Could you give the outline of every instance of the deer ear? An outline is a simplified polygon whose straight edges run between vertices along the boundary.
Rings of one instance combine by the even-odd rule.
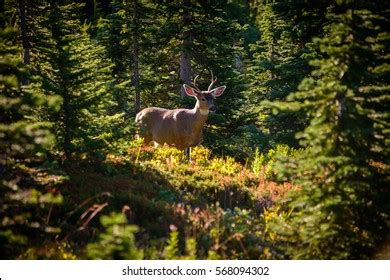
[[[196,90],[193,88],[185,84],[183,84],[183,87],[185,92],[188,96],[195,97],[197,96]]]
[[[210,93],[214,96],[212,97],[217,97],[221,96],[226,88],[226,86],[221,86],[220,87],[213,89]]]

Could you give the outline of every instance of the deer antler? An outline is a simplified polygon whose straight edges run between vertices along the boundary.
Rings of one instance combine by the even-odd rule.
[[[214,77],[212,69],[210,72],[211,72],[211,82],[208,88],[208,92],[211,90],[212,86],[216,83],[217,79],[217,78],[216,76],[214,80]]]
[[[200,92],[201,91],[196,85],[196,81],[199,76],[198,74],[194,79],[193,85],[195,89],[199,91]]]

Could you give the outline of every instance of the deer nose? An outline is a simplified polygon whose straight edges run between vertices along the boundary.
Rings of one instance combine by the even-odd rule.
[[[210,112],[215,112],[216,110],[216,108],[213,104],[209,109]]]

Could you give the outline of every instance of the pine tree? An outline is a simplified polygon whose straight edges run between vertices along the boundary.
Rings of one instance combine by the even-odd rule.
[[[22,253],[28,246],[32,246],[35,240],[42,239],[55,230],[46,219],[48,211],[48,206],[62,202],[60,197],[47,192],[47,187],[42,181],[50,182],[54,191],[54,185],[43,165],[45,152],[49,145],[53,142],[53,138],[48,129],[47,123],[40,122],[33,120],[33,113],[35,108],[42,105],[49,106],[50,102],[41,98],[34,90],[21,83],[29,79],[28,72],[21,59],[21,48],[14,44],[17,32],[5,22],[10,18],[0,18],[0,88],[1,92],[0,101],[0,148],[1,152],[0,161],[0,252],[1,258],[13,258]],[[2,4],[0,9],[4,10]]]
[[[316,54],[311,42],[313,36],[318,36],[318,32],[322,29],[325,19],[324,12],[334,3],[330,1],[319,1],[314,3],[305,1],[250,1],[250,7],[254,23],[260,33],[260,38],[250,45],[247,75],[250,83],[248,94],[252,104],[251,108],[258,116],[258,125],[268,136],[268,147],[283,143],[293,146],[300,146],[295,138],[295,133],[303,129],[307,123],[307,119],[304,114],[285,110],[283,112],[275,110],[274,102],[285,101],[289,94],[296,91],[301,80],[310,73],[311,67],[308,63]]]
[[[126,121],[139,110],[141,106],[141,91],[152,91],[155,89],[150,84],[150,79],[159,80],[155,73],[150,74],[149,65],[155,63],[148,57],[154,57],[153,53],[156,47],[161,47],[161,44],[155,42],[156,33],[160,32],[158,25],[158,11],[155,4],[146,1],[131,0],[127,1],[112,1],[110,5],[111,11],[107,16],[99,18],[97,37],[98,41],[105,46],[108,58],[113,62],[112,74],[114,78],[114,95],[118,103],[118,110],[126,113]],[[148,103],[148,94],[146,93],[142,98],[142,102]],[[155,101],[156,96],[151,99]]]
[[[97,41],[106,48],[107,56],[111,61],[113,65],[111,72],[112,77],[114,78],[113,85],[113,95],[117,103],[116,108],[112,108],[119,112],[125,112],[129,117],[131,113],[130,103],[132,99],[131,95],[131,46],[127,43],[131,40],[123,37],[130,35],[124,30],[126,27],[126,15],[124,9],[124,1],[113,1],[110,5],[112,11],[106,18],[100,17],[97,24]]]
[[[273,2],[267,2],[257,8],[256,22],[261,33],[261,37],[259,41],[252,45],[252,49],[254,61],[249,70],[252,81],[249,94],[252,96],[252,101],[259,110],[259,124],[271,135],[271,147],[274,142],[279,143],[285,143],[294,144],[293,139],[294,129],[298,120],[291,114],[272,116],[270,106],[266,103],[261,106],[257,105],[264,100],[270,101],[283,100],[294,88],[297,83],[298,76],[295,69],[297,48],[292,42],[290,26],[277,10],[277,3]]]
[[[324,38],[314,40],[322,57],[311,61],[313,67],[312,76],[304,79],[297,92],[290,95],[285,103],[279,104],[286,109],[304,111],[311,119],[310,124],[305,130],[297,135],[302,145],[310,147],[298,160],[287,159],[278,171],[281,177],[288,178],[301,187],[301,191],[293,193],[289,205],[293,212],[286,221],[278,221],[276,229],[286,243],[286,249],[292,258],[307,258],[344,259],[369,257],[375,245],[388,230],[389,224],[389,198],[387,174],[389,153],[388,145],[389,133],[387,128],[389,121],[388,99],[389,55],[389,34],[385,28],[389,26],[388,8],[385,3],[377,3],[346,1],[340,1],[327,16],[329,23],[324,29]]]
[[[87,155],[99,157],[110,144],[110,139],[117,123],[121,122],[121,116],[109,111],[113,104],[112,97],[108,94],[111,84],[109,74],[111,66],[105,59],[105,50],[103,46],[98,46],[90,37],[88,33],[89,26],[86,24],[82,25],[77,18],[81,5],[72,3],[63,5],[53,2],[50,7],[49,16],[46,22],[50,32],[49,37],[45,40],[51,43],[53,47],[44,51],[50,59],[48,63],[37,61],[37,67],[43,67],[46,63],[47,71],[40,77],[43,94],[47,96],[55,94],[62,98],[61,110],[57,113],[46,112],[49,118],[53,123],[53,128],[56,136],[59,149],[65,159],[70,159],[75,155]]]

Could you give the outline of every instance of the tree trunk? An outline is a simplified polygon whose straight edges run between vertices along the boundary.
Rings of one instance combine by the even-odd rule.
[[[270,47],[269,58],[271,60],[272,64],[274,64],[275,48],[275,43],[276,45],[275,38],[273,35],[272,39],[272,43]],[[274,72],[274,67],[270,72],[269,79],[272,80],[276,78],[276,76]]]
[[[190,12],[190,0],[183,0],[184,10],[182,20],[184,32],[183,31],[182,51],[180,59],[180,80],[186,84],[191,84],[191,78],[192,74],[191,65],[191,59],[192,37],[192,33],[189,27],[190,27],[192,18]],[[186,95],[182,87],[181,88],[181,95],[184,96]]]
[[[29,64],[30,62],[30,45],[27,32],[27,28],[26,9],[26,5],[24,0],[18,0],[18,6],[20,18],[20,31],[22,44],[23,52],[22,59],[23,57],[23,63],[25,64]],[[28,79],[23,79],[21,83],[25,85],[29,83]]]
[[[66,88],[65,88],[62,96],[63,98],[63,106],[62,110],[63,116],[62,122],[63,120],[63,127],[64,135],[63,142],[64,160],[67,161],[71,160],[72,156],[72,149],[71,136],[72,138],[71,131],[71,123],[70,125],[71,119],[70,98]]]
[[[133,36],[133,84],[135,91],[135,97],[134,106],[135,114],[137,114],[140,110],[141,102],[140,98],[139,79],[139,47],[138,43],[139,37],[139,28],[138,7],[138,0],[133,0],[133,26],[134,24]]]

